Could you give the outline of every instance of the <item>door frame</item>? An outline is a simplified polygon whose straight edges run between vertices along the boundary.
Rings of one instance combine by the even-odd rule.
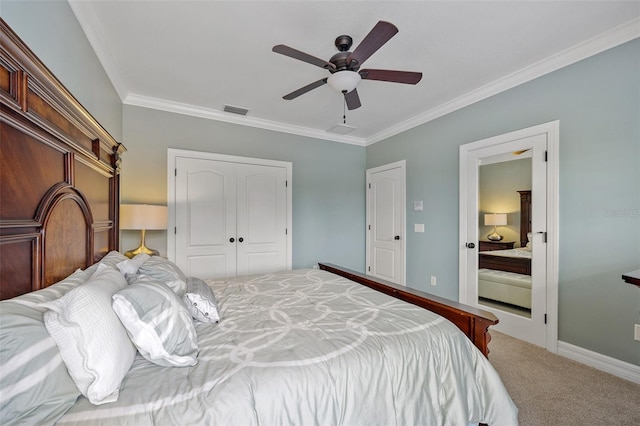
[[[286,225],[286,268],[292,270],[292,178],[292,163],[286,161],[272,160],[207,152],[168,148],[167,150],[167,190],[168,212],[167,253],[168,259],[175,262],[176,256],[176,235],[175,231],[176,223],[176,196],[175,192],[177,172],[176,171],[176,162],[178,157],[219,161],[234,163],[260,165],[285,168],[287,176],[286,181],[287,212]],[[173,228],[175,232],[169,232]]]
[[[554,353],[558,352],[558,269],[559,225],[559,121],[557,120],[466,144],[460,146],[459,193],[459,302],[467,304],[471,304],[475,302],[467,300],[467,277],[466,272],[469,253],[477,253],[466,248],[468,231],[467,224],[467,197],[469,189],[467,185],[468,155],[470,151],[507,143],[511,141],[543,134],[547,136],[547,236],[547,242],[546,303],[547,307],[545,345],[547,350]]]
[[[372,168],[366,170],[366,243],[366,274],[369,275],[372,260],[370,247],[371,237],[371,231],[370,220],[371,216],[370,207],[370,193],[371,175],[382,171],[396,168],[400,168],[402,176],[400,202],[402,225],[401,224],[402,233],[401,237],[402,253],[402,279],[399,285],[406,286],[406,262],[407,258],[406,251],[406,237],[407,233],[406,226],[406,160],[402,160]]]

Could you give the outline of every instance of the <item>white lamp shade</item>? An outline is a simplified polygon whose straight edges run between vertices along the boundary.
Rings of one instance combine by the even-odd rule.
[[[484,217],[484,221],[485,225],[490,226],[488,225],[495,226],[502,226],[507,225],[507,214],[504,214],[495,213],[491,214],[485,214]]]
[[[327,82],[333,89],[341,93],[346,93],[350,92],[355,89],[355,88],[360,81],[362,77],[357,72],[344,70],[336,72],[329,77]]]
[[[166,206],[162,206],[141,204],[127,204],[120,207],[120,229],[145,230],[163,230],[167,228],[168,218],[168,211]]]

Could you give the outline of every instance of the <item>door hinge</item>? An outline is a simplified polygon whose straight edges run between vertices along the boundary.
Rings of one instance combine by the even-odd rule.
[[[548,162],[548,151],[545,151],[544,157],[544,161],[547,162]]]
[[[288,187],[288,182],[289,181],[285,180],[285,187]]]
[[[368,269],[369,273],[371,271],[371,267],[369,265]]]
[[[177,176],[177,168],[175,168],[174,171],[174,176],[178,177]]]
[[[543,232],[543,242],[546,243],[547,243],[547,232],[545,232],[547,231]]]
[[[371,183],[369,183],[368,186],[369,189],[371,189]]]
[[[174,234],[177,234],[177,227],[174,227]]]
[[[288,235],[288,230],[289,229],[285,228],[285,235]]]
[[[547,315],[545,312],[544,317],[544,324],[547,324]]]
[[[369,224],[368,226],[368,230],[371,230],[371,226]]]

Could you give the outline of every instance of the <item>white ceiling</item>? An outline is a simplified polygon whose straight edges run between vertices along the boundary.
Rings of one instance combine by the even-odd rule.
[[[361,145],[372,143],[624,42],[640,36],[640,1],[222,1],[138,1],[68,0],[87,36],[124,103]],[[399,33],[367,60],[363,67],[423,72],[423,79],[417,86],[364,80],[357,87],[363,107],[346,113],[347,125],[356,129],[345,136],[325,132],[343,120],[343,97],[325,85],[290,101],[281,99],[285,94],[330,74],[324,69],[271,52],[273,45],[283,44],[327,60],[336,52],[333,40],[343,33],[354,37],[352,51],[379,20],[389,21],[398,27]],[[224,104],[250,109],[246,117],[223,112]]]

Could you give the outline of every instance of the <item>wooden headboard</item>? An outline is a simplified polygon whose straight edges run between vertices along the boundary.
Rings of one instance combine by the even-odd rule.
[[[118,248],[119,180],[120,156],[125,150],[80,104],[38,59],[1,18],[0,21],[1,40],[0,57],[0,300],[49,286],[67,276],[77,268],[85,268],[101,258],[109,251]]]
[[[521,247],[525,247],[528,241],[527,234],[531,232],[531,200],[531,190],[523,190],[521,191],[517,191],[520,195],[520,243]]]

